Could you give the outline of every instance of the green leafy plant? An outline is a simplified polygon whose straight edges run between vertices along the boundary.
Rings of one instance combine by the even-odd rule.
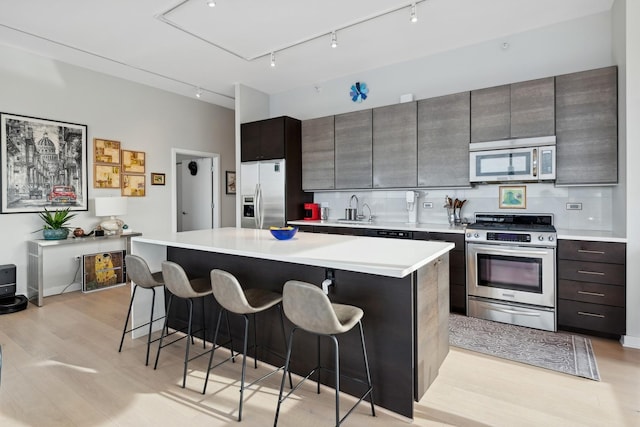
[[[41,230],[52,229],[63,229],[70,230],[68,222],[77,215],[70,213],[70,207],[62,210],[49,211],[44,207],[44,212],[40,212],[39,215],[43,221],[44,224]]]

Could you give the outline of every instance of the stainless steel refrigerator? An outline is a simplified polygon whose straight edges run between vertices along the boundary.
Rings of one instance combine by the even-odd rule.
[[[241,167],[241,185],[242,208],[241,228],[260,228],[267,229],[271,226],[285,226],[286,180],[285,159],[277,159],[252,162],[242,162]]]

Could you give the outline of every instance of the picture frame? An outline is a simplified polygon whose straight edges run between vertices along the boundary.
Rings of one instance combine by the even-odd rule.
[[[120,142],[104,139],[94,138],[94,164],[121,165],[120,154]]]
[[[120,177],[121,169],[120,165],[110,165],[94,164],[93,187],[96,188],[120,188],[121,182]]]
[[[105,252],[83,255],[82,264],[82,292],[86,293],[124,285],[126,284],[126,274],[124,260],[124,250]]]
[[[122,156],[122,172],[130,174],[134,173],[139,174],[145,174],[145,152],[128,150],[121,150]]]
[[[234,171],[226,171],[225,178],[225,193],[231,195],[235,195],[236,193],[236,172]]]
[[[526,209],[526,186],[523,185],[519,186],[499,186],[499,209]]]
[[[68,208],[73,211],[88,211],[87,156],[87,125],[6,113],[0,113],[0,153],[1,213],[19,213],[42,212],[44,208],[55,210],[59,208]]]
[[[153,173],[152,171],[151,176],[151,185],[160,185],[164,186],[165,184],[165,174],[163,173]]]
[[[130,174],[126,174],[122,173],[122,180],[121,195],[129,197],[144,197],[146,194],[146,189],[145,184],[146,182],[145,175]]]

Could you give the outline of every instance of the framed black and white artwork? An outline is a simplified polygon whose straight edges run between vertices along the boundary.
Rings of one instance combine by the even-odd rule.
[[[52,210],[68,207],[72,211],[84,211],[88,209],[87,197],[88,193],[87,176],[87,126],[83,125],[5,113],[0,113],[0,163],[1,174],[0,179],[2,196],[1,213],[41,212],[45,208]]]

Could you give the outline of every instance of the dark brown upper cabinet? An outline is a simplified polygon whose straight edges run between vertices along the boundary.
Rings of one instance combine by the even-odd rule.
[[[253,161],[285,158],[287,139],[295,138],[299,145],[300,131],[300,126],[299,121],[290,117],[284,116],[270,119],[241,124],[241,161]]]

